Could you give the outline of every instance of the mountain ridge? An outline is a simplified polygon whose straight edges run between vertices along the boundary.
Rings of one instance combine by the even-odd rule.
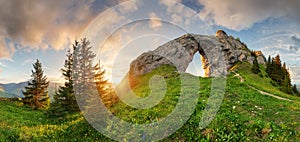
[[[28,85],[28,81],[23,81],[25,82],[14,83],[10,83],[4,84],[6,83],[0,83],[0,99],[1,97],[6,98],[23,98],[23,92],[21,91],[25,91],[25,87]],[[48,92],[49,96],[52,101],[53,99],[53,97],[55,93],[55,90],[57,90],[61,84],[59,83],[55,83],[51,82],[49,83]]]

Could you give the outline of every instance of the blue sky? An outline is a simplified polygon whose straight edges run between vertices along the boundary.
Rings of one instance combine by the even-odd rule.
[[[278,0],[226,0],[176,0],[176,2],[171,0],[153,0],[149,1],[145,0],[53,0],[49,1],[29,0],[0,0],[0,83],[20,82],[30,79],[32,64],[36,59],[40,59],[44,68],[45,73],[50,80],[56,82],[62,81],[60,70],[64,63],[66,50],[71,47],[71,45],[74,40],[84,36],[90,39],[98,58],[101,60],[108,73],[108,78],[116,78],[114,80],[120,80],[128,70],[131,61],[143,52],[155,49],[158,46],[187,32],[212,35],[219,29],[225,30],[228,34],[239,38],[248,45],[250,49],[263,51],[266,56],[280,54],[283,61],[287,63],[292,75],[293,83],[300,84],[300,27],[298,26],[300,22],[299,9],[300,3],[296,0],[288,0],[284,1]],[[187,71],[198,75],[202,74],[201,64],[199,55],[197,55]]]

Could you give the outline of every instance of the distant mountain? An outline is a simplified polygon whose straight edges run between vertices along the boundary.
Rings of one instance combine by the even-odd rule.
[[[24,97],[23,96],[22,90],[23,91],[25,90],[25,86],[27,86],[27,82],[20,82],[22,83],[17,83],[1,84],[0,82],[0,95],[1,93],[0,97],[11,98],[15,97],[20,98]]]
[[[0,82],[0,97],[5,98],[13,98],[15,97],[20,98],[24,97],[22,91],[24,91],[26,86],[28,85],[28,84],[27,80],[26,82],[17,83],[1,84]],[[63,84],[55,83],[50,82],[48,89],[48,92],[51,100],[52,100],[55,93],[55,89],[56,91],[60,85],[62,85]]]

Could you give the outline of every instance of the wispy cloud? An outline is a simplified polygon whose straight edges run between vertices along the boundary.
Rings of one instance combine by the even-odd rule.
[[[177,6],[179,5],[177,4],[182,2],[182,0],[161,0],[160,3],[161,4],[165,5],[167,8],[167,12],[170,13],[174,13],[175,11],[180,12],[181,12],[182,8],[181,6]]]
[[[295,67],[291,67],[290,70],[292,80],[294,84],[300,84],[300,67],[299,67],[293,66]]]
[[[162,25],[161,17],[160,19],[155,13],[151,13],[149,14],[150,24],[149,22],[150,26],[150,27],[155,28],[153,29],[158,28],[162,27],[163,23]]]
[[[291,37],[291,39],[294,44],[295,45],[291,45],[289,49],[292,51],[297,52],[299,50],[300,46],[300,39],[295,35]]]
[[[130,12],[134,12],[138,10],[138,2],[137,0],[131,1],[133,0],[120,0],[117,2],[121,5],[120,6],[119,10],[124,13]]]
[[[24,61],[23,62],[21,65],[24,66],[25,65],[34,63],[34,59],[27,59]]]

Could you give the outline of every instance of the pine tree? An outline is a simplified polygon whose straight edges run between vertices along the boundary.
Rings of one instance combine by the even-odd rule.
[[[83,39],[82,39],[80,43],[77,41],[75,41],[73,55],[74,53],[73,70],[74,84],[74,88],[76,95],[79,100],[80,104],[83,106],[82,109],[90,108],[89,104],[90,104],[96,99],[94,95],[92,94],[95,94],[95,90],[97,92],[95,84],[95,71],[96,67],[94,66],[93,65],[93,59],[94,59],[96,55],[91,51],[90,42],[85,38]]]
[[[290,74],[286,66],[286,62],[285,64],[284,62],[282,66],[281,60],[279,55],[278,55],[270,61],[271,57],[269,57],[267,64],[267,68],[266,70],[268,74],[268,75],[272,80],[276,82],[276,83],[279,87],[281,91],[286,92],[284,93],[292,94],[293,90],[292,90],[293,88],[291,84],[291,79]]]
[[[255,57],[254,55],[254,59],[252,68],[252,72],[255,74],[257,74],[261,72],[259,66],[257,59],[256,55]]]
[[[43,75],[42,65],[38,59],[37,60],[33,65],[34,69],[33,71],[32,69],[32,76],[31,74],[32,80],[33,81],[29,81],[27,87],[24,88],[26,89],[23,93],[24,97],[25,96],[22,100],[24,105],[26,105],[31,107],[34,109],[46,109],[49,107],[50,101],[48,94],[47,89],[49,85],[49,81],[47,81],[47,77]]]
[[[108,92],[107,90],[107,86],[106,86],[108,82],[105,78],[105,70],[101,67],[100,60],[99,61],[96,65],[95,68],[96,72],[95,73],[95,81],[100,98],[101,96],[105,96]]]
[[[95,79],[96,85],[98,92],[99,95],[101,99],[104,104],[108,109],[114,104],[118,101],[118,98],[113,89],[112,84],[109,83],[108,80],[105,79],[105,70],[101,66],[100,59],[96,66],[96,70]]]
[[[80,108],[87,118],[90,118],[89,122],[93,121],[97,121],[97,118],[101,117],[100,113],[104,110],[100,106],[101,99],[108,108],[115,102],[115,94],[107,80],[105,80],[105,70],[101,67],[100,60],[97,65],[93,66],[93,61],[96,55],[91,51],[90,42],[85,38],[79,42],[75,41],[73,55],[73,66],[74,88],[75,92]]]
[[[284,70],[281,63],[280,57],[278,54],[276,57],[272,59],[269,75],[271,79],[275,81],[278,85],[282,85],[282,84],[284,81],[285,75]]]
[[[299,92],[295,83],[293,86],[293,93],[297,95],[299,94]]]
[[[271,70],[271,56],[269,56],[266,64],[266,72],[269,74]]]
[[[281,61],[279,53],[274,59],[274,62],[276,65],[281,67],[282,66]]]
[[[51,105],[49,110],[49,114],[52,116],[63,116],[71,112],[74,112],[79,111],[79,107],[78,107],[74,93],[73,80],[72,71],[73,73],[73,55],[69,49],[67,52],[67,59],[66,59],[64,64],[64,68],[61,69],[62,73],[63,77],[64,75],[65,81],[64,86],[60,86],[58,90],[59,91],[55,93],[54,97],[54,101]]]

